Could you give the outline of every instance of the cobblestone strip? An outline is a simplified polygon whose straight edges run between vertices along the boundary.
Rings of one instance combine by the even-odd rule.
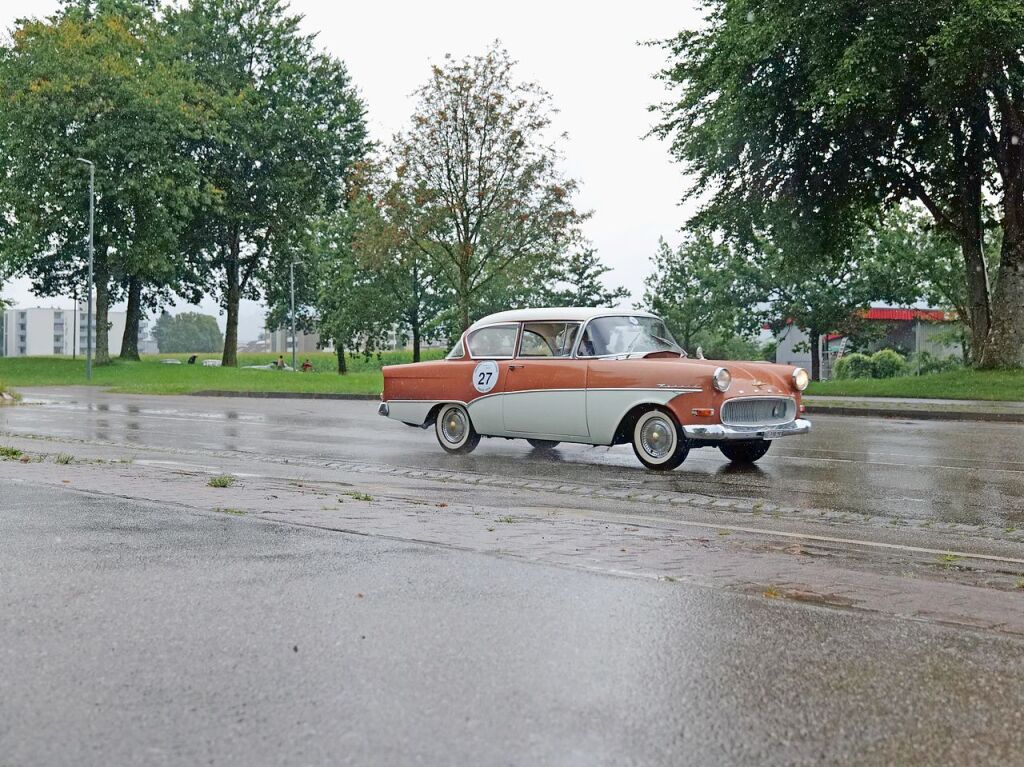
[[[652,523],[631,524],[524,504],[522,500],[547,489],[516,490],[498,497],[477,493],[467,502],[434,477],[417,477],[414,485],[332,482],[320,479],[243,476],[233,488],[209,488],[209,472],[138,463],[17,463],[0,461],[0,479],[65,486],[78,491],[171,504],[202,513],[220,513],[224,524],[242,523],[241,517],[442,546],[613,575],[662,579],[743,591],[771,599],[792,599],[835,607],[863,609],[920,620],[949,623],[1024,635],[1024,611],[1019,610],[1020,594],[1012,592],[1014,573],[976,572],[956,562],[941,564],[918,556],[855,552],[809,542],[776,540],[746,533]],[[346,473],[339,480],[355,479]]]
[[[640,481],[616,480],[614,484],[595,484],[525,479],[455,470],[433,469],[333,459],[320,461],[232,450],[162,447],[158,449],[149,447],[129,448],[120,443],[72,438],[53,439],[4,431],[0,431],[1,437],[38,443],[77,444],[112,449],[121,454],[128,452],[183,456],[195,462],[199,455],[211,459],[243,460],[292,468],[303,467],[349,473],[400,477],[471,486],[521,490],[617,501],[655,503],[681,510],[728,513],[817,523],[897,527],[931,533],[986,538],[997,541],[1024,545],[1024,529],[927,520],[893,518],[825,508],[800,507],[738,497],[706,496],[680,492],[647,492]]]

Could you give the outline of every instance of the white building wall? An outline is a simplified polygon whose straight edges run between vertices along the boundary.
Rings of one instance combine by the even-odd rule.
[[[12,357],[27,356],[84,355],[86,348],[86,310],[84,306],[80,308],[76,334],[75,311],[52,308],[12,308],[3,312],[3,342],[0,348],[0,356]],[[111,326],[108,337],[109,349],[112,356],[120,354],[123,334],[127,319],[126,312],[109,312]],[[95,346],[95,321],[93,341]]]

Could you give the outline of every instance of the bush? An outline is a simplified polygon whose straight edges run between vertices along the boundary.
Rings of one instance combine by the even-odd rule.
[[[911,355],[908,361],[908,368],[911,373],[919,375],[926,375],[936,373],[944,373],[963,368],[963,361],[956,356],[940,357],[924,350]]]
[[[861,353],[850,353],[840,358],[836,363],[833,372],[834,378],[842,379],[872,378],[874,374],[871,358]]]
[[[907,373],[907,366],[905,358],[897,352],[891,349],[883,349],[876,352],[871,356],[870,361],[872,372],[872,377],[881,379],[898,377]]]

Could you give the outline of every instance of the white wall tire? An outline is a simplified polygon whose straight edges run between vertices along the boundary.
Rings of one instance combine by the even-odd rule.
[[[649,469],[657,471],[667,471],[677,468],[687,457],[689,449],[678,423],[672,414],[664,410],[653,408],[641,414],[634,425],[632,437],[632,443],[635,454],[642,464]]]
[[[460,404],[448,404],[441,407],[435,422],[435,433],[439,443],[445,451],[455,454],[465,454],[473,451],[479,443],[480,437],[473,426],[466,408]]]

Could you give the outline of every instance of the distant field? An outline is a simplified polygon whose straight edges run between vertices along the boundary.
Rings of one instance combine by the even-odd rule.
[[[1024,401],[1024,371],[988,371],[961,370],[951,372],[920,376],[909,376],[886,379],[855,379],[812,383],[807,393],[813,395],[838,396],[893,397],[1020,401]]]
[[[274,392],[378,394],[382,386],[381,366],[411,361],[411,352],[385,352],[366,361],[362,356],[348,359],[349,374],[338,375],[336,357],[331,353],[315,353],[299,356],[299,365],[308,358],[315,368],[309,373],[283,371],[245,370],[240,366],[269,364],[278,358],[275,354],[239,354],[239,369],[202,367],[203,359],[221,359],[217,354],[200,354],[195,365],[166,365],[159,360],[175,358],[185,361],[191,354],[148,355],[139,363],[119,362],[94,368],[93,385],[129,393],[180,394],[206,390]],[[4,384],[12,387],[78,385],[86,384],[84,361],[57,357],[0,358],[0,390]],[[440,350],[429,350],[423,354],[424,359],[437,359],[444,355]]]

